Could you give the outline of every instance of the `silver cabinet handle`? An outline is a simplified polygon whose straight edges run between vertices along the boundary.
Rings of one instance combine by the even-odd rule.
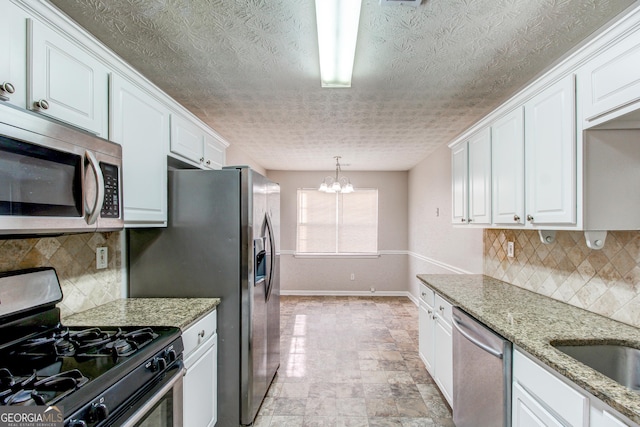
[[[532,215],[528,214],[530,215],[527,215],[527,221],[532,222],[533,222],[534,219]]]
[[[33,103],[35,107],[40,109],[45,110],[49,109],[50,106],[48,102],[46,99],[42,99]]]
[[[520,217],[518,215],[514,215],[513,219],[514,219],[515,222],[519,222],[520,221]]]
[[[5,92],[11,94],[15,93],[15,87],[9,82],[3,82],[0,86],[0,90],[1,90]]]

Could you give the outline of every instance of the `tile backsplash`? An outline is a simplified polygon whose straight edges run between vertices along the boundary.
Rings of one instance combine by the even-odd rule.
[[[58,306],[63,316],[79,312],[121,297],[121,273],[122,265],[121,244],[122,232],[110,232],[106,233],[87,233],[49,237],[27,238],[0,240],[0,272],[46,266],[55,268],[62,286],[63,300]],[[96,247],[108,247],[108,265],[106,269],[96,270]]]
[[[587,247],[582,232],[560,231],[556,232],[556,241],[552,244],[542,244],[537,231],[527,230],[515,230],[485,229],[484,234],[484,274],[625,323],[640,327],[640,231],[616,231],[608,233],[604,248],[600,250],[592,250]],[[515,257],[507,257],[507,241],[513,241],[515,246]]]

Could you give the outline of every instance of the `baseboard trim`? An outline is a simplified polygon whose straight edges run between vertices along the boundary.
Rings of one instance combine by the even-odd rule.
[[[367,291],[355,291],[313,290],[281,290],[280,294],[284,296],[360,296],[383,297],[407,297],[416,304],[418,299],[409,292],[405,291],[377,291],[373,292]]]

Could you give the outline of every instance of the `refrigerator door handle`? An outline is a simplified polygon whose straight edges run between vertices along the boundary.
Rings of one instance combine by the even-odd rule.
[[[266,233],[269,240],[269,250],[267,254],[270,258],[270,266],[267,281],[266,298],[268,302],[271,295],[273,280],[273,276],[275,272],[276,262],[276,250],[274,237],[273,232],[273,227],[270,215],[266,212],[265,217]]]

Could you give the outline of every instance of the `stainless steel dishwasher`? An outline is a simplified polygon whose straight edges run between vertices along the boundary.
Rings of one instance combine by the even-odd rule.
[[[457,307],[453,307],[453,419],[456,427],[509,427],[511,408],[511,370],[512,344]]]

